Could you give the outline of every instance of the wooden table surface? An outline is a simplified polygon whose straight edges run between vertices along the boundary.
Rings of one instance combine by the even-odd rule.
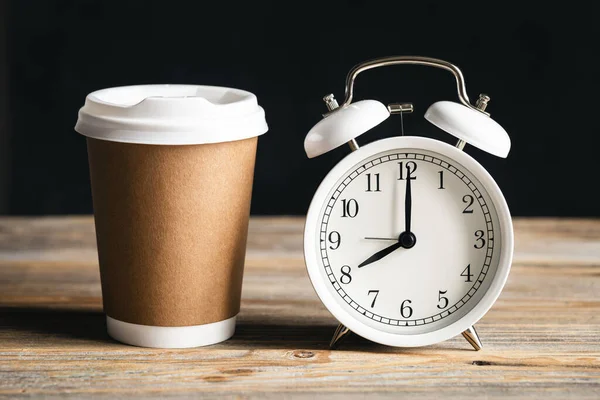
[[[235,337],[221,344],[202,348],[179,350],[144,349],[120,344],[107,337],[102,307],[93,222],[90,217],[54,217],[50,218],[0,218],[0,396],[88,397],[172,397],[201,395],[228,395],[239,398],[312,398],[318,395],[331,399],[375,397],[486,398],[514,397],[565,398],[600,398],[600,220],[517,219],[515,261],[507,284],[497,303],[477,326],[485,349],[476,353],[462,337],[424,348],[400,349],[382,346],[352,335],[339,350],[330,351],[327,344],[337,323],[314,294],[304,267],[302,248],[303,219],[293,218],[253,218],[251,222],[241,312]]]

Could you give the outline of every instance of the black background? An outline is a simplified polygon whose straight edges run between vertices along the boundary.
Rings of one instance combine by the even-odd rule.
[[[507,159],[496,158],[468,146],[466,150],[488,169],[503,191],[514,215],[600,216],[599,203],[594,193],[598,183],[598,157],[599,139],[597,95],[598,22],[598,6],[571,3],[558,9],[549,2],[539,4],[517,3],[407,2],[335,1],[307,2],[105,1],[36,1],[16,0],[8,3],[8,48],[10,151],[10,186],[1,194],[9,198],[9,214],[45,214],[88,213],[92,212],[85,139],[72,130],[87,93],[104,87],[149,83],[182,83],[233,86],[254,92],[265,109],[270,130],[259,141],[252,212],[256,214],[304,214],[321,179],[349,150],[345,147],[313,160],[306,159],[303,149],[304,136],[325,110],[321,97],[331,91],[342,101],[345,75],[353,65],[364,60],[385,55],[423,55],[445,59],[458,65],[463,71],[471,99],[483,91],[492,97],[488,111],[511,135],[513,148]],[[454,79],[448,72],[425,67],[399,66],[366,72],[358,78],[355,99],[374,98],[384,102],[414,102],[415,113],[404,118],[406,134],[431,136],[451,143],[455,140],[426,122],[422,113],[436,100],[457,100]],[[362,143],[400,134],[400,117],[393,117],[357,140]]]

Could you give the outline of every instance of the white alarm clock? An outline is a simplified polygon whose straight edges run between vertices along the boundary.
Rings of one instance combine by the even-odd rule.
[[[506,158],[510,149],[510,137],[485,111],[489,97],[482,95],[474,106],[469,103],[462,74],[456,66],[445,61],[423,57],[388,57],[359,64],[349,72],[346,82],[346,99],[340,107],[332,95],[324,97],[330,112],[307,134],[304,147],[311,159],[348,142],[353,151],[330,171],[317,189],[308,211],[304,236],[305,260],[310,279],[321,301],[340,323],[330,345],[334,348],[349,331],[384,345],[407,347],[423,346],[443,341],[462,333],[477,351],[482,346],[473,325],[491,308],[501,292],[509,274],[513,252],[513,228],[507,203],[495,181],[481,165],[462,150],[466,142],[494,155]],[[376,100],[364,100],[352,103],[354,80],[363,70],[395,64],[417,64],[443,68],[455,74],[461,104],[442,100],[434,104],[424,113],[427,120],[460,140],[456,146],[424,137],[404,136],[382,139],[359,148],[355,138],[382,122],[392,114],[412,111],[412,104],[393,104],[386,106]]]

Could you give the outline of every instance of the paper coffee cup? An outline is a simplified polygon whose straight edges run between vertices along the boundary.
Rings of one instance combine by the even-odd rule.
[[[232,336],[239,310],[257,140],[267,129],[264,113],[253,94],[241,90],[219,87],[183,85],[146,85],[105,89],[89,94],[81,110],[75,130],[87,137],[88,151],[103,300],[109,335],[120,342],[147,347],[176,348],[201,346],[220,342]]]

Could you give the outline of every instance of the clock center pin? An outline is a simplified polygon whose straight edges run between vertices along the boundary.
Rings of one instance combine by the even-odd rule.
[[[409,249],[413,247],[416,243],[416,236],[411,232],[404,232],[399,235],[399,241],[404,249]]]

